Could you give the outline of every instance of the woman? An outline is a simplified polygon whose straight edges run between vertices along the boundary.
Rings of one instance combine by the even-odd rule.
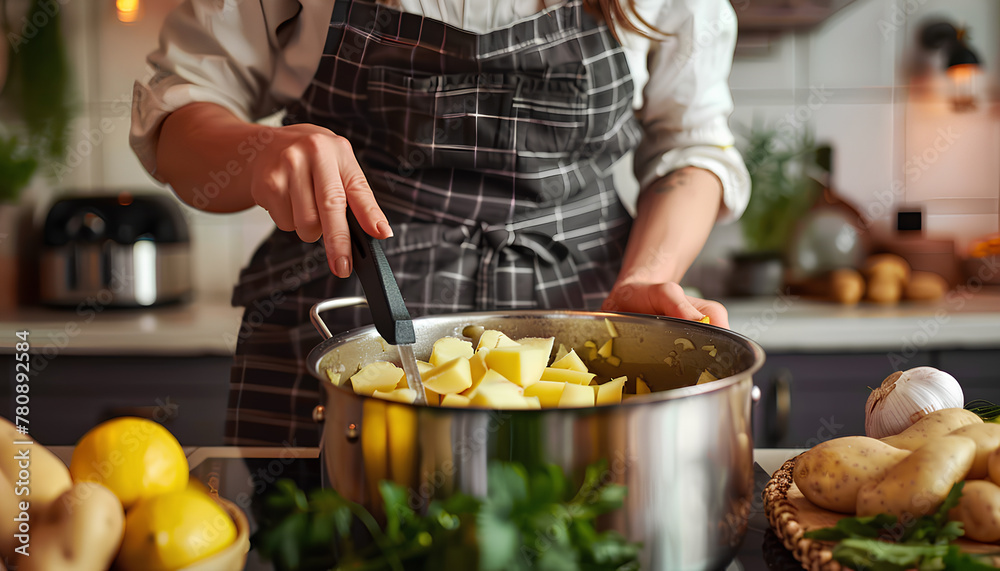
[[[278,228],[242,272],[232,302],[247,307],[238,341],[227,426],[229,443],[316,445],[317,433],[309,415],[319,396],[316,382],[302,367],[305,356],[320,340],[309,324],[307,309],[319,299],[363,294],[352,272],[345,209],[350,207],[367,233],[381,239],[412,315],[489,309],[584,308],[661,314],[728,325],[720,304],[685,296],[678,283],[717,220],[737,218],[747,203],[750,182],[726,124],[732,105],[727,82],[735,36],[735,16],[726,0],[396,0],[387,4],[370,0],[188,0],[167,18],[159,50],[150,56],[154,77],[136,86],[131,142],[145,167],[189,205],[211,212],[230,212],[258,206],[267,210]],[[633,151],[640,192],[634,221],[617,191],[612,171]],[[326,320],[339,331],[371,322],[364,308],[340,310]],[[284,127],[269,129],[251,121],[285,109]]]

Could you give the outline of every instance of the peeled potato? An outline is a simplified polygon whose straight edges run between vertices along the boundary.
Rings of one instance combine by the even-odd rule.
[[[842,513],[855,513],[859,489],[868,483],[879,481],[887,471],[909,455],[909,451],[897,449],[872,438],[861,436],[848,436],[820,443],[798,457],[793,474],[793,481],[807,499],[821,508]]]
[[[427,373],[423,381],[425,388],[439,394],[447,394],[458,393],[472,386],[472,377],[470,359],[461,356],[436,367]]]
[[[500,331],[492,330],[486,330],[480,337],[479,342],[476,348],[478,351],[484,349],[490,349],[498,347],[506,347],[517,346],[519,343],[511,339]]]
[[[596,395],[596,405],[617,404],[621,402],[624,387],[627,377],[621,376],[595,387]]]
[[[442,337],[436,341],[433,345],[431,354],[428,360],[432,366],[437,367],[460,357],[467,359],[471,358],[474,353],[471,342],[455,337]]]
[[[377,361],[363,367],[350,378],[355,393],[371,396],[376,390],[386,392],[394,390],[404,376],[403,370],[392,363]]]
[[[393,389],[395,390],[385,392],[377,390],[373,392],[372,397],[379,398],[386,400],[410,404],[414,403],[416,399],[416,391],[406,388],[404,389]]]
[[[544,369],[541,375],[541,380],[546,381],[575,384],[584,385],[589,385],[596,375],[588,372],[580,372],[568,369],[564,369],[548,367]]]
[[[589,372],[587,367],[583,361],[575,351],[571,349],[566,355],[552,363],[551,368],[562,369],[567,369],[579,372],[585,373]]]
[[[541,380],[524,388],[524,396],[529,397],[538,397],[543,408],[553,408],[559,405],[560,399],[567,384],[563,382],[557,382]]]
[[[558,407],[567,407],[571,408],[580,407],[591,407],[595,405],[595,390],[589,386],[585,386],[570,384],[566,384],[558,402]]]
[[[543,347],[522,344],[514,347],[499,347],[491,350],[485,357],[486,363],[490,369],[495,370],[509,380],[522,387],[526,386],[539,380],[547,364],[550,350]]]

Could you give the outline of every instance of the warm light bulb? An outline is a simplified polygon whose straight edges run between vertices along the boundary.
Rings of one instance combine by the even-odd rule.
[[[140,15],[140,0],[116,0],[117,16],[119,21],[126,23],[132,23],[138,20]]]
[[[947,74],[951,87],[951,100],[953,107],[956,111],[968,111],[976,109],[976,85],[980,71],[978,65],[974,64],[951,65],[947,70]]]

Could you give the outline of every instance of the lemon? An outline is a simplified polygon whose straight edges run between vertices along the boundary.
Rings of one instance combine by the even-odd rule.
[[[175,571],[221,551],[235,541],[237,533],[234,521],[218,503],[195,487],[178,490],[140,501],[126,514],[125,533],[117,561],[117,569],[124,571]]]
[[[119,498],[126,510],[140,500],[171,491],[182,489],[187,485],[189,474],[187,459],[179,443],[169,431],[157,423],[150,420],[123,416],[100,424],[86,433],[76,446],[70,464],[70,472],[75,482],[89,481],[101,484],[109,489]]]

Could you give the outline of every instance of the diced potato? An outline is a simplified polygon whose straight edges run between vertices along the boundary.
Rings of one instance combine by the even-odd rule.
[[[705,345],[701,347],[702,350],[708,353],[710,357],[714,357],[716,356],[718,352],[717,348],[713,345]]]
[[[385,391],[375,390],[372,395],[373,397],[396,402],[411,404],[415,402],[417,392],[411,389],[406,388],[404,389],[396,389],[389,391]]]
[[[510,409],[527,408],[521,388],[511,382],[504,380],[497,381],[484,379],[470,399],[470,405],[498,409]]]
[[[459,393],[472,386],[472,377],[469,358],[457,357],[444,364],[436,367],[427,373],[423,383],[425,388],[439,394]]]
[[[551,354],[555,339],[554,337],[542,338],[535,338],[529,337],[527,338],[522,338],[517,340],[518,344],[522,346],[533,347],[545,351],[547,360]]]
[[[552,363],[551,368],[562,369],[567,369],[579,372],[585,373],[589,372],[587,366],[575,351],[572,349],[562,357],[557,359]]]
[[[519,343],[511,339],[502,332],[494,330],[486,330],[480,337],[479,343],[476,348],[477,350],[486,349],[491,349],[499,347],[510,347],[519,345]]]
[[[488,349],[481,349],[471,358],[469,359],[473,385],[478,384],[482,379],[488,369],[485,358],[489,351]]]
[[[607,318],[605,318],[604,321],[607,329],[611,338],[616,338],[619,336],[616,328],[612,322]]]
[[[613,339],[610,339],[600,347],[597,352],[598,355],[606,359],[612,355]]]
[[[591,361],[596,360],[598,356],[596,343],[588,340],[584,342],[584,346],[588,349],[587,359]]]
[[[404,373],[402,369],[393,364],[388,362],[376,361],[363,367],[350,378],[355,393],[371,396],[377,390],[386,392],[394,390],[403,377]]]
[[[525,406],[522,408],[529,409],[539,410],[542,408],[539,397],[535,396],[525,396],[523,398]]]
[[[607,364],[614,367],[618,367],[621,363],[621,359],[615,355],[611,355],[605,359]]]
[[[426,373],[434,368],[434,365],[428,362],[420,360],[416,360],[418,372],[422,378]]]
[[[595,387],[596,393],[596,405],[619,404],[622,400],[622,395],[627,376],[621,376]]]
[[[335,386],[340,386],[342,381],[342,375],[333,371],[333,370],[328,368],[325,371],[328,378],[331,383]]]
[[[675,346],[677,346],[679,350],[684,351],[690,351],[695,349],[693,342],[686,338],[679,338],[674,341]]]
[[[442,396],[424,387],[425,399],[428,405],[437,406]],[[421,379],[426,376],[426,372],[434,368],[427,363],[422,361],[418,361],[418,371],[421,375]],[[409,385],[408,380],[405,376],[400,379],[396,387],[397,390],[402,389],[409,389]],[[421,364],[427,365],[424,368]]]
[[[651,392],[650,388],[646,382],[641,378],[637,378],[636,383],[636,395],[650,394]]]
[[[471,342],[455,337],[442,337],[433,344],[432,351],[428,362],[436,368],[455,359],[461,357],[468,359],[472,357],[474,353]]]
[[[523,395],[527,397],[538,397],[540,403],[543,408],[553,408],[558,406],[565,387],[567,383],[542,380],[525,387]]]
[[[496,371],[512,382],[523,387],[539,380],[548,362],[550,348],[527,345],[522,345],[512,347],[499,347],[490,351],[485,358],[487,366],[491,369]]]
[[[710,318],[708,315],[704,315],[699,321],[701,323],[709,324],[711,323]]]
[[[580,372],[573,370],[548,367],[543,370],[540,379],[546,381],[568,383],[582,385],[588,385],[597,376],[593,373],[585,372]]]
[[[441,406],[446,407],[466,407],[470,406],[471,399],[469,397],[459,394],[446,394],[441,401]]]
[[[697,382],[698,385],[718,380],[711,372],[706,369],[706,370],[701,373]]]
[[[560,343],[558,347],[555,355],[553,359],[553,363],[558,362],[569,353],[570,350],[566,348],[564,344]]]
[[[596,397],[594,389],[589,386],[585,386],[570,384],[566,384],[558,402],[558,407],[565,408],[586,407],[590,407],[594,406]]]

